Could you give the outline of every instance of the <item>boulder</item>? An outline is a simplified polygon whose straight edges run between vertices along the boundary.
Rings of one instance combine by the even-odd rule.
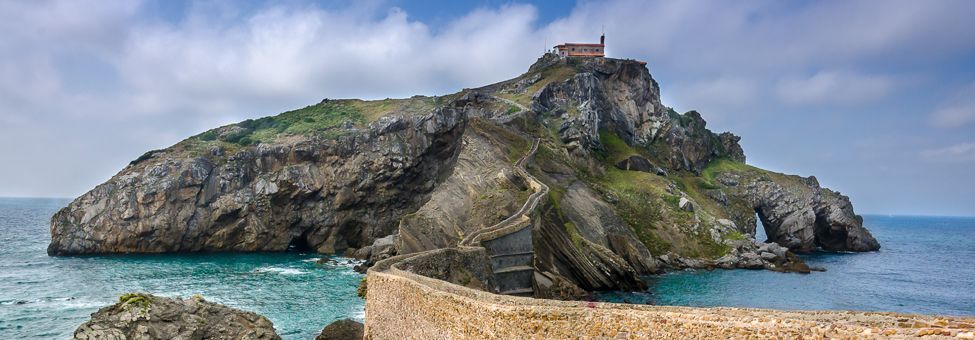
[[[333,322],[325,327],[319,335],[314,339],[319,340],[356,340],[363,339],[364,331],[364,326],[362,323],[349,319],[341,319]]]
[[[667,176],[667,171],[653,164],[646,158],[637,155],[633,155],[617,163],[615,166],[621,170],[638,171],[650,173],[662,176]]]
[[[73,337],[78,340],[113,339],[230,339],[271,340],[280,338],[275,332],[272,322],[261,315],[209,302],[198,296],[187,299],[166,298],[140,293],[129,293],[121,296],[117,304],[103,308],[92,314],[91,319],[77,328]]]

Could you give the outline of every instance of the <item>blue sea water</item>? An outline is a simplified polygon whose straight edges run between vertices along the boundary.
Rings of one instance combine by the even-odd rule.
[[[606,301],[688,306],[731,306],[785,309],[886,311],[967,316],[975,315],[975,217],[947,217],[885,216],[864,215],[864,223],[881,244],[881,251],[866,253],[816,253],[802,256],[810,266],[826,267],[827,271],[808,274],[782,273],[760,270],[699,270],[678,272],[646,278],[651,288],[645,293],[606,292],[598,296]]]
[[[351,270],[351,264],[315,265],[318,255],[293,253],[156,255],[49,257],[45,253],[49,238],[49,217],[69,201],[62,199],[22,199],[0,198],[0,338],[69,338],[75,328],[99,308],[116,302],[119,294],[132,291],[186,297],[199,294],[212,301],[268,316],[284,338],[311,339],[329,322],[346,317],[362,320],[364,302],[354,294],[362,276]],[[865,223],[884,247],[878,252],[855,254],[821,253],[803,256],[812,265],[826,267],[827,271],[805,275],[745,270],[688,271],[646,277],[651,287],[646,293],[607,292],[600,295],[603,300],[690,306],[736,306],[787,309],[828,309],[889,311],[932,314],[975,315],[975,218],[865,216]]]
[[[348,259],[337,258],[339,265],[319,265],[314,262],[321,255],[294,253],[88,256],[80,257],[48,257],[45,250],[49,241],[49,221],[52,214],[68,203],[66,199],[26,199],[0,198],[0,339],[63,339],[70,338],[75,328],[87,320],[90,314],[101,307],[115,303],[121,293],[137,291],[172,297],[189,297],[198,293],[208,300],[265,315],[273,322],[280,335],[292,339],[313,339],[327,323],[338,319],[350,318],[362,320],[364,301],[355,295],[362,275],[353,271]]]

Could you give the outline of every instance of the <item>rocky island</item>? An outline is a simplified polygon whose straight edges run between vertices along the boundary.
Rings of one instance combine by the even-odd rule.
[[[795,253],[826,251],[865,252],[880,248],[845,195],[821,186],[815,178],[783,174],[749,166],[736,134],[711,132],[698,111],[679,113],[661,103],[658,85],[642,61],[605,58],[566,58],[549,52],[517,78],[444,96],[381,100],[327,99],[306,108],[213,129],[137,158],[114,177],[70,203],[52,218],[49,255],[296,250],[346,254],[368,260],[365,334],[374,338],[401,337],[505,336],[527,332],[552,336],[585,334],[594,336],[741,335],[773,336],[878,334],[917,335],[907,322],[916,319],[920,329],[939,329],[941,335],[971,334],[966,320],[884,314],[781,312],[763,310],[671,308],[525,298],[576,300],[595,290],[643,290],[641,276],[682,268],[745,268],[807,273],[810,269]],[[755,240],[757,220],[761,221],[769,240]],[[455,320],[466,311],[479,316],[462,326]],[[656,322],[675,319],[664,328]]]

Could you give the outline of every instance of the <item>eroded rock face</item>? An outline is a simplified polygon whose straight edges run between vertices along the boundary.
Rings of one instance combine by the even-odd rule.
[[[715,134],[706,128],[706,123],[697,112],[693,111],[680,115],[661,104],[659,86],[642,63],[636,61],[605,58],[572,59],[567,61],[552,60],[548,56],[540,59],[532,69],[557,67],[562,62],[576,68],[574,75],[565,81],[550,83],[534,96],[532,109],[537,112],[551,112],[565,119],[559,129],[560,138],[573,150],[601,150],[599,130],[615,133],[629,145],[649,146],[656,143],[666,150],[669,168],[698,172],[712,160],[721,157],[744,162],[745,156],[738,142],[741,138],[730,133]]]
[[[436,185],[450,174],[459,149],[459,142],[466,125],[465,101],[460,100],[426,114],[386,116],[362,128],[347,127],[344,134],[336,138],[293,136],[279,142],[228,150],[217,147],[198,151],[180,144],[127,167],[111,179],[73,201],[52,217],[50,254],[195,252],[200,251],[282,251],[295,247],[326,253],[340,252],[348,247],[360,247],[371,244],[372,240],[395,233],[399,218],[422,205]]]
[[[501,131],[502,127],[483,120],[474,119],[464,136],[459,158],[449,178],[437,187],[432,194],[430,200],[415,212],[401,219],[398,231],[397,248],[400,254],[404,254],[456,246],[466,235],[504,220],[520,208],[530,193],[525,180],[516,176],[512,161],[508,159],[508,149],[514,144],[525,141],[522,137],[508,136],[514,138],[499,143],[505,136]]]
[[[255,313],[240,310],[209,302],[199,297],[184,299],[174,299],[159,297],[147,294],[126,294],[121,297],[119,303],[101,309],[91,315],[91,319],[78,327],[74,334],[74,339],[82,340],[127,339],[231,339],[272,340],[279,339],[270,320]]]
[[[855,214],[848,197],[822,187],[814,177],[805,178],[775,174],[735,173],[731,172],[720,174],[718,181],[730,186],[729,191],[752,207],[762,221],[770,240],[798,252],[810,252],[819,248],[830,251],[854,251],[858,252],[878,250],[881,246],[863,225],[862,218]],[[744,231],[754,235],[754,215],[746,211],[738,225],[748,226]]]

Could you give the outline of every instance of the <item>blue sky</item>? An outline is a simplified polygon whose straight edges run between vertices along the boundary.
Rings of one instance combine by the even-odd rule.
[[[664,102],[680,111],[699,110],[713,130],[740,134],[749,163],[772,170],[817,177],[822,184],[851,196],[858,213],[975,215],[975,38],[975,1],[584,1],[580,2],[456,1],[105,1],[0,1],[0,121],[0,158],[0,196],[76,196],[104,181],[146,150],[161,148],[212,127],[300,107],[328,97],[385,98],[449,93],[510,78],[525,71],[546,46],[559,42],[595,40],[605,24],[609,56],[646,60],[653,77],[660,83]]]

